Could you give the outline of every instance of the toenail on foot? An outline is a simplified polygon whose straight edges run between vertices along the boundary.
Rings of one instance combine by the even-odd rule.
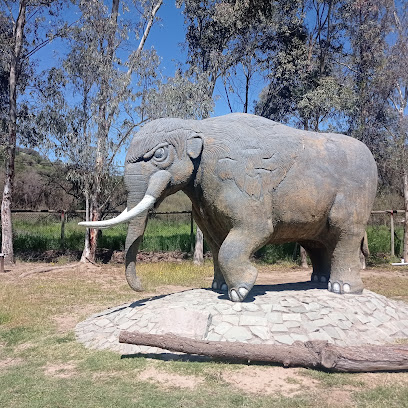
[[[217,290],[218,289],[218,285],[216,281],[215,280],[212,284],[212,289]]]
[[[249,291],[245,288],[244,287],[240,287],[238,290],[239,293],[241,297],[241,300],[243,300],[247,295]]]
[[[326,276],[321,276],[320,278],[320,282],[324,283],[328,281],[327,280]]]
[[[345,283],[343,286],[343,290],[345,293],[349,293],[351,290],[351,288],[349,284]]]
[[[334,282],[332,285],[333,292],[338,293],[340,293],[340,284],[338,282]]]
[[[228,289],[228,287],[226,283],[223,283],[221,286],[221,290],[223,291],[227,291]]]
[[[233,289],[230,292],[230,297],[231,301],[235,302],[239,302],[240,300],[237,292]]]

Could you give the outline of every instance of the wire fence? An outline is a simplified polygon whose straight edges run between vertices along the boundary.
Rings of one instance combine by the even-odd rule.
[[[40,253],[56,249],[62,253],[82,251],[84,245],[85,229],[77,224],[85,218],[85,211],[64,212],[48,210],[44,211],[12,210],[12,217],[15,253],[19,255]],[[141,251],[158,252],[180,251],[186,253],[193,252],[196,228],[191,211],[176,211],[174,212],[157,212],[149,213],[149,218],[140,248]],[[403,244],[405,211],[401,210],[372,211],[367,229],[370,251],[373,255],[385,258],[390,257],[401,257]],[[127,224],[120,224],[109,229],[99,230],[98,247],[113,251],[123,251],[127,232]],[[272,262],[279,259],[293,257],[294,248],[285,244],[279,248],[262,250],[258,253],[261,258],[269,257]],[[119,212],[104,214],[104,218],[114,217]]]

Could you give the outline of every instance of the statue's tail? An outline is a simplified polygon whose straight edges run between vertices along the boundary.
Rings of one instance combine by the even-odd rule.
[[[361,242],[361,250],[365,257],[368,257],[370,254],[368,244],[368,240],[367,233],[366,230],[363,238]]]

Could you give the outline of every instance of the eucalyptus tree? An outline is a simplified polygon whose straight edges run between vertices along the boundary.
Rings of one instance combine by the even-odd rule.
[[[394,1],[387,4],[388,8],[389,22],[392,34],[391,39],[388,39],[385,51],[385,63],[377,73],[378,79],[377,93],[388,102],[386,108],[381,110],[382,115],[377,120],[385,131],[385,136],[381,140],[381,149],[377,147],[376,154],[382,159],[380,165],[382,182],[387,184],[388,191],[397,191],[404,201],[404,209],[408,215],[408,153],[407,149],[408,137],[408,11],[408,5]],[[408,217],[405,216],[403,258],[408,260]]]
[[[304,129],[321,130],[322,125],[331,126],[345,118],[345,111],[349,108],[351,91],[340,65],[343,58],[344,45],[343,40],[343,27],[340,14],[342,2],[334,0],[310,0],[306,1],[291,2],[286,8],[280,10],[281,17],[275,34],[270,42],[264,44],[269,83],[262,91],[256,106],[256,113],[279,121],[286,122]]]
[[[8,87],[8,98],[7,105],[8,111],[6,119],[7,129],[5,136],[5,176],[1,207],[2,239],[2,251],[5,255],[6,264],[14,262],[11,208],[14,185],[14,172],[17,137],[20,133],[24,117],[31,122],[33,116],[27,104],[21,109],[20,102],[28,79],[35,77],[32,73],[33,65],[32,59],[36,52],[41,49],[56,37],[64,34],[66,26],[58,19],[58,14],[64,1],[60,0],[22,0],[18,1],[2,0],[0,4],[1,22],[2,69],[6,72]],[[38,132],[30,126],[29,136],[39,136]],[[31,76],[23,75],[31,69]]]
[[[144,101],[143,112],[150,120],[167,117],[187,119],[202,119],[208,117],[214,108],[214,99],[208,93],[208,86],[207,77],[203,74],[192,77],[178,69],[173,77],[169,77],[164,81],[159,83],[148,91]]]
[[[163,0],[122,1],[113,0],[108,8],[107,2],[101,0],[79,1],[81,17],[80,23],[71,30],[67,55],[60,67],[49,71],[49,76],[58,91],[48,109],[53,112],[56,119],[50,130],[57,154],[66,161],[70,168],[69,178],[81,186],[86,210],[86,220],[100,220],[104,210],[109,204],[111,196],[119,186],[118,182],[112,185],[112,180],[120,180],[114,177],[117,172],[115,167],[117,154],[123,147],[134,129],[147,120],[143,111],[143,100],[148,89],[155,81],[159,59],[154,50],[145,50],[145,43]],[[97,230],[88,228],[85,235],[85,243],[81,261],[94,261],[97,247]]]
[[[345,29],[345,36],[349,42],[349,51],[343,61],[348,77],[352,80],[353,100],[353,109],[349,114],[349,133],[366,143],[376,154],[380,149],[379,143],[384,137],[384,123],[386,116],[387,104],[387,91],[383,83],[389,43],[386,38],[392,33],[392,8],[393,0],[371,0],[363,2],[345,2],[341,11],[342,18]]]
[[[206,74],[208,83],[208,94],[213,97],[216,85],[221,82],[227,97],[231,91],[241,100],[242,111],[247,112],[249,108],[249,93],[251,82],[255,73],[259,71],[259,56],[260,44],[267,40],[275,24],[274,18],[277,5],[273,2],[265,2],[256,0],[244,1],[208,0],[204,1],[194,0],[180,0],[176,3],[184,6],[183,12],[187,29],[185,45],[188,52],[187,63],[193,73]],[[242,84],[237,79],[241,77],[245,78]],[[231,112],[235,109],[228,100]]]
[[[8,66],[6,58],[1,58],[0,61],[0,142],[1,146],[0,149],[3,149],[6,144],[7,123],[9,96],[8,75]],[[0,55],[5,56],[8,52],[9,45],[12,29],[11,20],[7,17],[1,9],[0,12]]]

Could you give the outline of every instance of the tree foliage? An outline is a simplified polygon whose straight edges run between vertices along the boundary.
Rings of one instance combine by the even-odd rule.
[[[6,117],[7,130],[4,136],[5,176],[1,206],[2,240],[2,251],[5,255],[5,263],[13,263],[14,261],[11,207],[14,190],[14,171],[17,140],[20,139],[32,144],[37,143],[41,134],[36,127],[32,108],[27,101],[23,92],[32,77],[32,56],[54,38],[61,35],[65,32],[65,24],[60,27],[60,21],[56,18],[61,6],[65,2],[56,0],[38,1],[30,0],[12,1],[2,0],[0,12],[1,20],[4,24],[1,29],[0,46],[3,55],[0,73],[5,72],[8,84],[7,101],[0,106],[2,113],[1,117]],[[8,110],[5,116],[3,111]]]

